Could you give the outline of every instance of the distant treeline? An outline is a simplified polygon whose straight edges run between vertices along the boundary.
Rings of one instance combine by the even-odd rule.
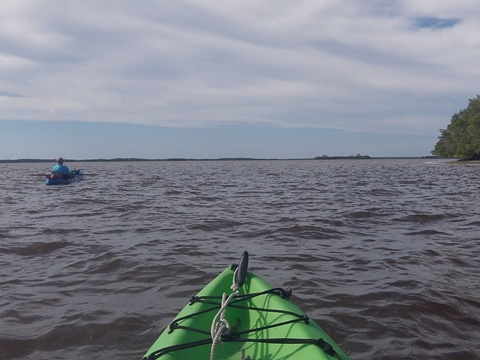
[[[64,159],[65,163],[82,162],[138,162],[173,161],[262,161],[297,160],[348,160],[371,159],[375,159],[375,158],[365,155],[356,154],[358,155],[342,156],[330,156],[324,155],[311,158],[280,159],[274,158],[250,158],[246,157],[230,158],[197,159],[195,158],[178,158],[156,159],[132,158],[95,159],[84,159],[80,160],[70,159]],[[0,160],[0,163],[53,163],[57,161],[54,159],[18,159],[14,160]],[[417,158],[432,159],[437,158],[437,156],[425,156],[421,157],[377,157],[376,159],[419,159]]]
[[[348,159],[371,159],[371,157],[367,155],[363,155],[357,154],[358,155],[342,156],[329,156],[325,155],[321,156],[318,156],[313,159],[317,160],[329,160]]]
[[[65,163],[82,162],[142,162],[165,161],[255,161],[278,160],[324,160],[359,159],[371,159],[371,156],[363,156],[359,155],[355,156],[328,156],[324,155],[322,156],[318,156],[314,158],[294,159],[273,159],[251,158],[244,157],[234,158],[201,159],[191,158],[178,158],[156,159],[132,158],[95,159],[89,159],[77,160],[64,158]],[[51,163],[57,160],[39,159],[18,159],[16,160],[0,160],[0,163]]]
[[[266,160],[268,159],[245,158],[230,158],[208,159],[182,158],[153,159],[137,158],[127,158],[99,159],[80,159],[82,160],[64,158],[65,163],[70,162],[134,162],[138,162],[173,161],[224,161],[257,160]],[[57,159],[18,159],[14,160],[0,160],[0,163],[51,163],[55,163]]]
[[[70,162],[123,162],[158,161],[167,161],[171,159],[153,159],[131,158],[124,158],[102,159],[72,159],[64,158],[65,163]],[[57,159],[19,159],[15,160],[0,160],[0,163],[44,163],[46,162],[51,163],[55,163]]]

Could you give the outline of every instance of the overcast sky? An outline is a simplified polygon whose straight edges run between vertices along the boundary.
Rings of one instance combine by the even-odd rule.
[[[449,124],[452,115],[468,105],[468,99],[480,94],[480,4],[478,0],[416,0],[208,1],[101,1],[3,0],[0,6],[0,159],[66,157],[75,159],[126,157],[166,158],[173,157],[224,157],[293,158],[323,155],[420,156],[429,155],[442,129]]]

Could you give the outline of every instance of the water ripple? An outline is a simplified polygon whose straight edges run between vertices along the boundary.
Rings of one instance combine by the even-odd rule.
[[[2,219],[0,230],[0,287],[2,291],[0,302],[0,359],[73,358],[140,358],[168,322],[199,289],[246,250],[251,253],[250,268],[274,285],[293,289],[293,300],[322,325],[353,359],[477,359],[480,340],[480,251],[478,236],[480,195],[477,190],[478,167],[419,160],[373,160],[369,161],[243,161],[115,163],[75,163],[89,172],[110,175],[87,177],[85,181],[63,187],[45,187],[40,178],[23,175],[44,172],[44,164],[1,164],[1,173],[13,175],[4,179],[0,193],[0,212]]]

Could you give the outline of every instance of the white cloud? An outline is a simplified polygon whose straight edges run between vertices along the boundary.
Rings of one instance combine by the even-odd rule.
[[[258,122],[281,126],[333,127],[350,130],[424,132],[432,125],[436,132],[459,106],[464,106],[468,98],[476,95],[480,74],[478,67],[480,36],[476,1],[378,1],[253,1],[231,2],[195,1],[172,2],[85,1],[79,2],[6,0],[0,15],[0,93],[19,97],[0,96],[0,118],[46,120],[117,121],[175,126],[202,126],[209,124]],[[450,26],[436,28],[418,27],[418,18],[455,19]]]

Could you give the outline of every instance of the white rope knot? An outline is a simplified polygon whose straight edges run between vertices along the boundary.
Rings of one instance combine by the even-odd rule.
[[[234,297],[239,294],[239,287],[235,280],[238,268],[234,271],[233,279],[233,283],[230,288],[233,292],[228,296],[224,293],[223,295],[220,309],[217,313],[212,321],[211,330],[212,344],[211,349],[210,360],[214,360],[214,355],[216,346],[222,342],[222,336],[230,333],[230,325],[226,317],[226,310],[228,306]]]

